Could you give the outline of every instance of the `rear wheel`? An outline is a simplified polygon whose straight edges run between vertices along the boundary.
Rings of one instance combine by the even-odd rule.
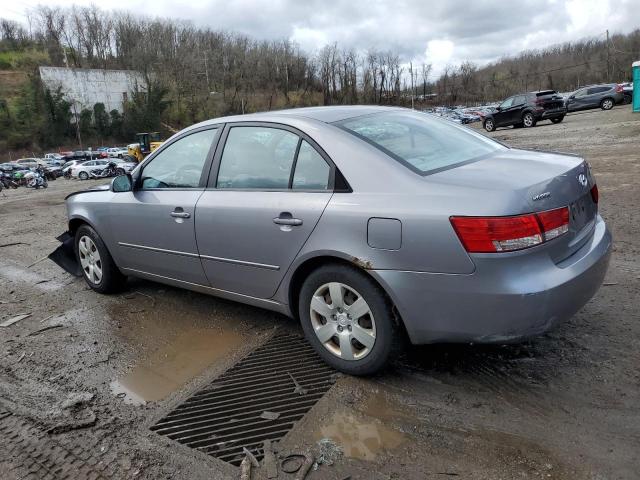
[[[494,119],[486,119],[484,123],[484,127],[486,131],[491,132],[495,131],[495,124],[493,120]]]
[[[118,269],[104,243],[94,229],[88,225],[83,225],[76,231],[75,242],[75,247],[77,259],[82,269],[84,278],[86,282],[92,289],[101,293],[111,293],[119,291],[123,288],[127,278]]]
[[[528,128],[533,127],[536,125],[536,121],[534,116],[531,112],[527,112],[523,115],[522,119],[522,123],[525,128]]]
[[[395,338],[392,308],[385,294],[375,282],[364,273],[354,268],[342,265],[326,265],[312,272],[303,284],[299,298],[299,311],[301,323],[307,339],[325,362],[344,373],[356,375],[366,375],[374,373],[379,370],[386,364],[391,353]]]
[[[79,179],[83,180],[87,180],[89,177],[88,173],[84,171],[81,171],[78,175]]]
[[[551,122],[555,124],[557,124],[563,121],[564,117],[564,115],[561,116],[552,118],[551,117]]]
[[[606,98],[602,100],[600,105],[603,110],[610,110],[613,108],[614,104],[614,103],[613,99],[609,98]]]

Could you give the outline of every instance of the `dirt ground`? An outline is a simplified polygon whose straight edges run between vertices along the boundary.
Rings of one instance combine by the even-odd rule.
[[[306,478],[315,479],[526,479],[638,479],[640,468],[640,116],[625,106],[607,112],[595,111],[567,116],[559,126],[544,122],[534,129],[500,129],[491,135],[511,146],[582,154],[591,164],[599,185],[601,212],[613,232],[615,246],[609,273],[601,290],[573,319],[533,342],[506,346],[439,345],[408,348],[383,374],[367,379],[342,377],[280,443],[279,452],[304,452],[322,438],[331,438],[343,451],[332,466],[321,465]],[[73,278],[44,257],[58,245],[54,237],[65,230],[64,195],[87,187],[89,182],[58,179],[46,191],[21,189],[0,192],[0,322],[22,313],[31,315],[0,331],[0,478],[163,478],[218,479],[239,478],[239,469],[151,432],[148,428],[175,406],[278,331],[298,331],[294,321],[266,311],[146,281],[130,280],[126,293],[103,297],[89,290],[82,279]],[[252,478],[267,478],[260,468]]]

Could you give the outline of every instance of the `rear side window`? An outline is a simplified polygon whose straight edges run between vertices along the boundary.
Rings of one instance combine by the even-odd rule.
[[[335,124],[377,148],[417,173],[424,175],[433,173],[473,161],[487,154],[507,148],[500,144],[471,130],[431,116],[427,114],[409,111],[368,115],[344,120]]]
[[[217,183],[217,188],[224,188],[287,189],[299,139],[298,135],[288,131],[276,128],[245,126],[237,126],[230,129],[221,159]]]
[[[327,190],[329,183],[330,167],[318,152],[306,141],[302,139],[297,159],[292,184],[292,189],[319,190]]]

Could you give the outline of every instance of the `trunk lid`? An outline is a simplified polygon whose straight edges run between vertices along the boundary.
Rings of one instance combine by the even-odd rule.
[[[564,102],[563,97],[554,91],[544,91],[536,93],[536,104],[542,106],[546,110],[556,110],[561,108],[564,106]]]
[[[453,213],[457,215],[486,216],[501,216],[531,213],[566,207],[570,208],[569,232],[546,243],[553,260],[557,263],[567,258],[581,247],[590,237],[593,232],[597,211],[597,204],[591,196],[591,189],[596,183],[586,162],[578,156],[545,152],[509,149],[497,153],[487,158],[427,177],[431,181],[464,187],[465,193],[464,211]]]

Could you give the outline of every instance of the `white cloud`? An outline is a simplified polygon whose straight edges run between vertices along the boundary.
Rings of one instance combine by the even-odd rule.
[[[306,27],[299,27],[295,26],[293,30],[290,40],[298,44],[304,51],[314,51],[321,48],[329,43],[327,33],[323,31]]]
[[[306,0],[193,0],[185,3],[172,0],[104,0],[98,4],[102,9],[128,10],[134,13],[193,21],[196,25],[244,33],[259,39],[275,39],[288,38],[298,43],[303,49],[311,52],[334,41],[342,48],[389,50],[399,53],[403,63],[433,63],[433,74],[439,73],[448,64],[454,65],[466,60],[482,65],[506,55],[514,55],[525,49],[539,49],[563,42],[604,35],[606,28],[612,33],[627,32],[640,27],[640,11],[637,0],[522,0],[506,3],[502,0],[450,0],[443,2],[416,0]],[[40,4],[43,0],[20,0],[0,9],[0,17],[24,20],[23,10]],[[86,6],[97,3],[93,0],[46,0],[48,6],[76,4]]]

